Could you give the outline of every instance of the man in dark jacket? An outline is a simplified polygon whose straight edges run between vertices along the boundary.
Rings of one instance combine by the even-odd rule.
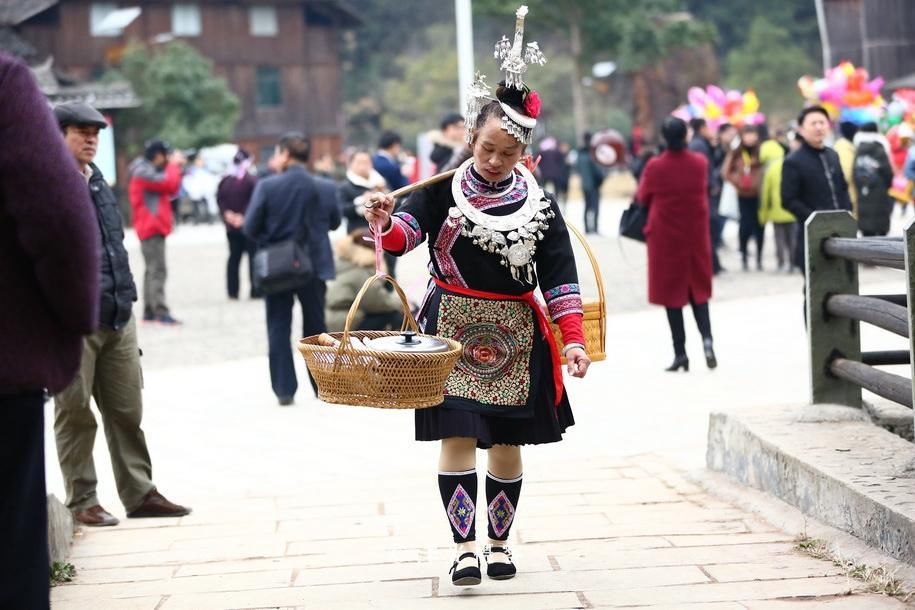
[[[98,331],[84,339],[81,367],[74,381],[55,396],[55,433],[59,460],[67,495],[66,503],[78,523],[89,526],[115,526],[119,520],[101,506],[96,492],[97,480],[93,457],[97,423],[89,405],[93,396],[101,414],[119,496],[129,518],[186,516],[191,510],[170,502],[158,492],[151,479],[151,462],[142,427],[142,377],[135,319],[131,309],[137,293],[123,241],[124,233],[117,199],[93,161],[97,150],[99,130],[107,127],[106,119],[96,110],[83,102],[69,102],[55,107],[54,112],[68,148],[76,161],[76,166],[87,182],[101,236],[100,313]]]
[[[53,393],[66,387],[79,368],[83,335],[93,332],[98,320],[98,229],[85,181],[75,170],[44,98],[27,67],[18,61],[0,53],[0,136],[7,145],[0,147],[0,351],[0,412],[4,417],[0,435],[0,608],[48,609],[49,605],[48,557],[43,395],[45,387]]]
[[[591,134],[586,132],[583,136],[583,146],[578,150],[576,165],[580,180],[585,204],[584,219],[585,230],[586,234],[598,234],[599,207],[600,201],[600,189],[605,176],[602,167],[595,162],[591,155],[590,146]]]
[[[403,175],[398,158],[402,144],[401,136],[395,132],[387,131],[382,134],[379,140],[378,151],[373,157],[372,161],[375,170],[383,176],[390,190],[396,190],[408,184],[407,178]]]
[[[299,300],[303,316],[303,336],[317,335],[326,330],[324,315],[326,288],[326,281],[334,278],[333,254],[327,231],[336,229],[341,224],[341,214],[336,199],[336,187],[331,183],[319,183],[305,168],[310,152],[310,141],[301,133],[294,132],[282,136],[274,156],[282,170],[281,174],[262,179],[257,183],[245,218],[244,231],[260,248],[305,236],[315,275],[306,285],[293,290],[265,295],[271,381],[273,390],[282,406],[292,405],[298,386],[290,342],[292,311],[295,299]],[[317,391],[314,381],[310,378],[313,388]]]
[[[802,146],[785,159],[782,172],[781,193],[783,207],[797,217],[799,237],[794,261],[803,271],[805,267],[804,224],[812,212],[820,210],[852,210],[847,184],[836,152],[824,144],[831,128],[827,111],[818,105],[803,109],[798,117],[799,133],[802,138]]]
[[[465,136],[466,138],[465,121],[463,116],[456,112],[450,112],[445,114],[440,123],[440,133],[433,132],[433,149],[430,155],[430,160],[435,166],[435,172],[442,172],[456,155],[466,147]]]
[[[711,130],[703,118],[695,118],[690,121],[690,126],[693,134],[688,146],[689,150],[700,154],[705,157],[708,163],[708,204],[710,216],[709,222],[712,247],[712,255],[713,273],[716,275],[723,271],[717,252],[716,237],[720,232],[718,225],[721,221],[718,211],[722,185],[719,166],[716,162],[715,148],[711,140],[712,136]]]

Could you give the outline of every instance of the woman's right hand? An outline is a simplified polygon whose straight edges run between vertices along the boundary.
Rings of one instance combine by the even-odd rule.
[[[394,198],[384,193],[377,192],[368,194],[364,205],[366,209],[365,216],[372,226],[380,226],[383,231],[387,231],[390,225],[391,219],[391,214],[394,209]]]

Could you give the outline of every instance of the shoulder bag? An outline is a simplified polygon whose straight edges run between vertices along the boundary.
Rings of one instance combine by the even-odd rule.
[[[309,283],[314,277],[314,270],[307,243],[307,229],[304,211],[294,238],[260,248],[256,251],[253,262],[254,282],[257,289],[267,295],[295,290]]]

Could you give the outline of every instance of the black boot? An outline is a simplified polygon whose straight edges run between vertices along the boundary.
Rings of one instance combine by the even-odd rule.
[[[676,372],[682,368],[685,372],[689,372],[689,361],[688,357],[684,354],[680,355],[676,355],[674,360],[671,366],[664,370],[668,372]]]
[[[711,338],[705,338],[703,342],[704,346],[704,352],[708,368],[710,369],[714,369],[718,366],[717,359],[715,353],[713,349],[713,342]]]

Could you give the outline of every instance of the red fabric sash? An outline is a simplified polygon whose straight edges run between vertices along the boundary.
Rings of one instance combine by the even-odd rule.
[[[511,295],[482,291],[451,285],[433,277],[434,283],[444,290],[464,296],[493,300],[506,300],[526,302],[534,312],[538,321],[542,333],[548,343],[553,363],[553,378],[555,389],[555,405],[558,406],[561,400],[564,388],[562,374],[562,366],[559,349],[557,345],[548,320],[542,308],[535,298],[533,291],[518,295]]]

